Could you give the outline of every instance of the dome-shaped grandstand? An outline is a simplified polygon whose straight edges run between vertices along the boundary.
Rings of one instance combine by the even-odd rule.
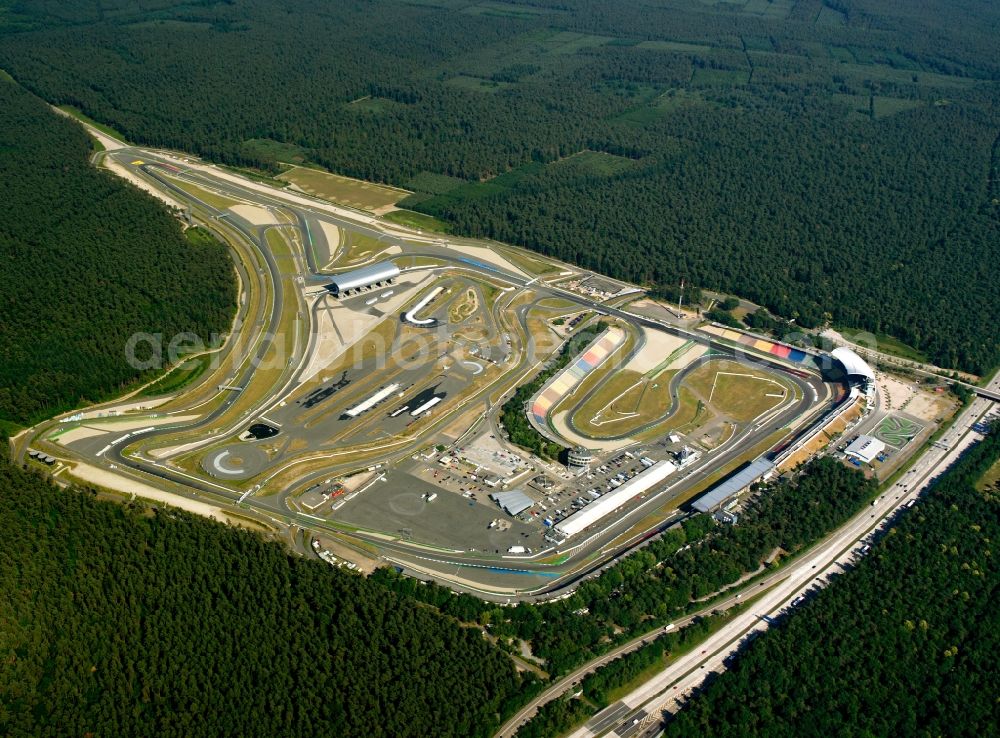
[[[838,361],[843,367],[847,375],[850,382],[865,385],[875,382],[875,376],[873,371],[870,367],[859,355],[849,348],[843,347],[838,347],[831,352],[832,357]]]

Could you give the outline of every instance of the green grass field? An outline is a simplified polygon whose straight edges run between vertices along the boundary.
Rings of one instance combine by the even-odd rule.
[[[552,170],[566,171],[583,175],[611,176],[636,167],[636,161],[630,158],[599,152],[586,150],[551,163],[547,166]]]
[[[188,181],[180,179],[163,174],[168,178],[177,186],[203,202],[219,210],[225,210],[232,206],[240,204],[239,200],[223,196],[203,188]]]
[[[503,194],[516,188],[521,181],[527,177],[543,173],[547,165],[533,161],[522,165],[514,169],[482,182],[466,182],[443,193],[429,198],[421,194],[401,200],[399,204],[404,207],[420,202],[427,208],[432,209],[453,203],[478,200],[493,195]]]
[[[998,460],[983,476],[977,484],[977,490],[984,491],[991,487],[997,487],[1000,483],[1000,460]]]
[[[441,174],[423,171],[419,173],[406,183],[407,189],[433,195],[446,193],[466,183],[466,181],[459,178]]]
[[[668,114],[688,108],[717,105],[716,103],[706,100],[702,93],[696,90],[677,89],[673,88],[665,91],[647,103],[631,109],[619,115],[615,120],[632,126],[643,127],[655,123]]]
[[[726,87],[736,85],[744,84],[748,81],[749,71],[743,69],[739,70],[704,68],[699,67],[694,70],[691,81],[691,85],[713,87],[719,86]]]
[[[360,261],[367,261],[385,249],[386,245],[374,237],[351,230],[341,230],[341,242],[338,250],[340,254],[339,263],[345,265]]]
[[[346,104],[346,108],[350,111],[378,114],[387,112],[395,108],[406,108],[405,104],[397,101],[385,98],[373,97],[364,97]]]
[[[121,141],[126,141],[125,137],[121,133],[106,125],[98,122],[90,118],[77,108],[70,105],[62,105],[57,107],[75,118],[112,137]],[[14,80],[7,75],[7,79]]]
[[[630,433],[662,418],[672,411],[673,405],[668,386],[677,372],[666,372],[655,379],[645,379],[635,371],[626,370],[617,373],[602,384],[601,389],[576,411],[573,420],[578,430],[595,438],[606,438]],[[679,393],[680,403],[667,422],[656,427],[656,432],[661,433],[693,422],[698,417],[698,400],[682,387]]]
[[[823,27],[841,27],[846,25],[846,15],[843,13],[827,5],[823,5],[815,21],[815,25]]]
[[[213,356],[208,354],[182,361],[179,366],[156,382],[143,389],[139,396],[144,397],[150,397],[174,393],[189,385],[204,374],[205,370],[211,365]]]
[[[921,363],[925,363],[929,360],[923,353],[894,337],[880,333],[873,334],[864,334],[870,336],[874,335],[875,343],[870,348],[905,359]],[[849,340],[854,340],[852,337],[853,330],[846,328],[836,328]]]
[[[721,415],[741,423],[750,422],[764,412],[773,408],[790,396],[792,388],[777,375],[751,368],[735,362],[720,359],[706,363],[690,372],[678,390],[679,405],[673,410],[669,386],[677,371],[667,371],[653,378],[648,374],[644,377],[632,370],[620,371],[603,381],[600,389],[576,409],[573,418],[574,425],[580,432],[595,438],[608,438],[632,433],[671,414],[669,418],[640,434],[644,436],[680,429],[689,432]]]
[[[551,37],[546,44],[547,49],[552,53],[564,55],[573,55],[582,49],[607,45],[615,41],[614,37],[594,35],[567,31],[562,31]]]
[[[877,96],[874,100],[874,114],[876,118],[882,118],[920,107],[924,104],[922,101],[899,98]]]
[[[458,75],[447,80],[445,84],[456,88],[478,92],[495,93],[513,86],[511,83],[498,81],[463,75]]]
[[[450,233],[450,226],[446,223],[432,216],[404,209],[393,211],[382,216],[384,220],[425,231],[430,231],[442,233]]]
[[[795,0],[749,0],[743,7],[743,12],[750,14],[763,16],[768,18],[781,19],[786,18],[795,4]]]
[[[528,274],[537,275],[547,274],[556,271],[557,267],[550,262],[533,256],[528,252],[515,248],[508,248],[501,246],[495,246],[494,250],[500,255]]]
[[[707,53],[711,51],[713,47],[702,44],[697,44],[668,40],[650,40],[637,43],[636,48],[645,49],[656,51],[700,53]],[[771,49],[770,44],[767,49]]]
[[[279,175],[279,179],[295,185],[305,192],[329,201],[363,210],[372,211],[392,206],[410,194],[408,191],[387,186],[364,182],[310,168],[296,167]]]
[[[549,9],[511,3],[500,2],[495,0],[485,0],[485,1],[463,7],[460,11],[465,14],[512,18],[524,20],[529,20],[555,12]]]
[[[21,431],[23,427],[11,421],[0,419],[0,434],[5,434],[9,436],[12,436]]]
[[[249,139],[244,141],[242,147],[248,155],[296,165],[304,163],[309,157],[309,152],[297,146],[270,139]]]
[[[686,379],[686,385],[699,394],[714,410],[729,417],[738,422],[749,422],[764,412],[778,405],[788,394],[790,390],[776,375],[753,369],[738,363],[725,360],[707,362],[691,372]]]

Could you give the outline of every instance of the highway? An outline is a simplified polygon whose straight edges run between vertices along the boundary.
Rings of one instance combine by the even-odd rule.
[[[784,364],[758,355],[737,353],[729,346],[674,324],[620,309],[545,282],[464,257],[444,240],[380,221],[365,213],[245,180],[204,165],[176,172],[177,159],[145,149],[125,147],[104,154],[190,205],[209,228],[227,230],[252,246],[265,268],[258,281],[270,298],[270,315],[260,315],[261,329],[255,352],[230,382],[244,387],[275,339],[266,330],[277,325],[285,299],[280,272],[266,241],[267,226],[254,226],[189,194],[160,173],[161,167],[198,185],[290,213],[302,237],[308,267],[303,277],[316,281],[324,275],[311,247],[314,230],[309,221],[318,217],[367,234],[389,245],[400,247],[406,256],[434,258],[456,269],[479,270],[518,289],[530,288],[543,297],[557,297],[637,326],[660,330],[712,347],[720,354],[783,372],[798,387],[802,397],[766,423],[779,428],[829,410],[830,387],[818,377],[789,374]],[[976,439],[969,427],[990,409],[992,400],[1000,400],[999,375],[985,388],[968,385],[978,396],[940,439],[926,450],[909,471],[873,504],[789,565],[699,612],[676,620],[679,629],[701,613],[727,608],[761,590],[760,598],[695,649],[683,655],[650,680],[601,712],[572,735],[582,738],[613,733],[620,737],[657,733],[663,711],[675,711],[709,672],[725,668],[723,662],[749,636],[768,627],[769,621],[787,611],[792,601],[810,588],[823,585],[829,575],[850,567],[858,544],[915,498]],[[656,635],[652,634],[632,640],[558,680],[523,708],[497,734],[508,737],[543,704],[558,697],[599,667],[637,648]],[[144,478],[154,476],[192,490],[236,502],[242,493],[123,454],[123,443],[108,450],[108,460],[130,468]],[[516,599],[535,601],[558,596],[599,572],[649,539],[644,531],[581,570],[574,568],[545,586],[519,594]],[[723,454],[713,456],[688,471],[685,484],[690,485],[752,446],[762,428],[746,429]],[[193,424],[161,426],[132,434],[127,443],[159,435],[206,427],[223,417],[240,398],[236,392],[223,396],[221,404]],[[305,530],[318,528],[316,519],[282,509],[282,495],[266,498],[247,497],[243,503],[266,516],[276,514]],[[583,560],[599,548],[598,538],[622,532],[645,514],[645,508],[658,502],[654,497],[577,548],[576,561]],[[497,559],[438,555],[438,564],[495,564]],[[379,541],[380,546],[403,557],[413,552],[406,543]],[[294,361],[277,383],[286,388],[293,381],[302,364]],[[337,465],[302,479],[305,483],[337,471]],[[238,263],[241,279],[251,288],[251,270]],[[410,453],[409,446],[386,457],[389,461]],[[523,307],[517,311],[520,327],[526,331]],[[275,400],[270,395],[259,404],[263,407]]]
[[[685,471],[684,485],[688,488],[726,462],[737,458],[770,430],[809,420],[830,411],[830,386],[819,377],[793,375],[783,363],[737,350],[675,324],[613,307],[552,284],[463,256],[443,240],[379,221],[368,214],[241,179],[204,165],[176,172],[177,160],[146,149],[126,147],[105,154],[192,207],[200,220],[215,230],[225,230],[250,245],[264,268],[257,276],[247,265],[236,263],[244,284],[250,289],[256,281],[269,297],[269,313],[259,315],[260,335],[254,354],[247,357],[229,383],[245,387],[275,338],[267,331],[277,325],[286,299],[282,276],[265,238],[269,226],[255,226],[188,193],[162,174],[161,167],[198,185],[291,214],[296,222],[282,225],[300,231],[307,266],[302,276],[318,284],[323,275],[312,248],[313,233],[322,240],[322,232],[309,226],[317,217],[365,233],[390,246],[398,246],[407,257],[430,257],[458,270],[479,271],[516,289],[532,288],[541,298],[558,297],[640,328],[658,329],[713,348],[717,354],[780,371],[798,387],[801,397],[761,425],[739,433],[726,449]],[[579,738],[609,734],[628,736],[656,733],[663,710],[676,710],[707,673],[724,668],[723,661],[752,633],[762,630],[803,592],[826,581],[826,576],[850,566],[856,545],[918,494],[975,439],[969,428],[1000,396],[1000,377],[995,377],[987,388],[971,387],[979,395],[947,432],[914,463],[913,468],[878,499],[818,545],[780,571],[754,582],[750,589],[764,594],[706,641],[574,732]],[[272,519],[273,514],[304,530],[325,528],[316,519],[285,509],[282,495],[259,498],[124,454],[125,446],[141,439],[209,426],[224,416],[240,398],[236,392],[224,395],[217,407],[194,423],[161,426],[135,433],[124,443],[109,449],[105,457],[148,480],[152,476],[182,487],[190,496],[209,495],[235,504],[241,497],[245,506]],[[660,499],[655,495],[586,541],[572,545],[573,557],[560,576],[542,586],[522,591],[507,600],[540,601],[563,595],[646,542],[649,533],[665,527],[663,521],[580,567],[601,548],[600,539],[609,540],[641,519]],[[560,679],[518,712],[497,735],[509,736],[542,705],[561,695],[599,667],[639,647],[655,634],[632,640]],[[416,557],[434,565],[488,566],[498,563],[494,557],[439,554]],[[405,542],[377,540],[378,545],[402,563],[413,560],[414,549]],[[275,384],[287,389],[301,369],[306,346]],[[755,593],[745,590],[713,604],[703,612],[728,608]],[[389,463],[410,453],[421,441],[416,440],[384,457]],[[341,470],[337,464],[302,478],[304,485]],[[249,412],[251,416],[277,399],[270,394]],[[527,335],[524,305],[516,311],[519,327]],[[700,612],[676,620],[678,629],[691,621]],[[479,595],[501,600],[487,591],[474,590]],[[530,365],[524,360],[515,368],[524,370]],[[241,417],[227,432],[245,423]],[[486,417],[498,409],[487,406]],[[530,560],[517,566],[535,567]],[[464,589],[443,578],[454,589]]]
[[[737,616],[695,649],[682,656],[653,678],[634,690],[617,703],[608,707],[572,734],[573,738],[590,738],[613,732],[616,736],[654,735],[658,732],[662,712],[681,710],[684,698],[700,685],[708,673],[724,669],[724,660],[738,650],[740,644],[753,633],[767,628],[769,619],[776,618],[789,609],[792,601],[814,586],[824,586],[828,576],[850,568],[858,547],[875,529],[886,525],[909,501],[914,500],[979,437],[970,427],[993,408],[993,401],[979,397],[967,407],[938,441],[931,445],[903,476],[881,494],[874,504],[857,513],[851,520],[780,573],[780,577],[751,608]],[[1000,373],[986,388],[993,392],[1000,391]],[[753,585],[752,589],[766,586],[766,582]]]

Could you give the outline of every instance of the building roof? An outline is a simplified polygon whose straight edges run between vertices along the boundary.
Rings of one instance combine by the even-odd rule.
[[[353,289],[370,286],[380,282],[389,280],[399,276],[400,270],[391,262],[381,262],[332,276],[332,282],[326,286],[328,290],[338,293]]]
[[[632,498],[646,491],[663,480],[670,474],[677,470],[677,466],[670,461],[659,461],[620,486],[616,489],[603,495],[556,525],[556,530],[567,537],[574,535],[615,510]]]
[[[773,470],[775,464],[765,459],[759,458],[714,487],[695,501],[692,506],[697,511],[707,513],[755,482]]]
[[[535,504],[533,500],[521,490],[512,490],[504,492],[489,495],[510,515],[515,516],[531,507]]]
[[[883,442],[871,436],[865,435],[861,435],[853,442],[848,447],[845,451],[846,455],[857,458],[868,464],[887,448]]]
[[[875,381],[874,373],[867,363],[857,354],[851,349],[844,347],[838,347],[831,352],[831,356],[842,364],[845,370],[849,376],[861,376],[870,381]]]

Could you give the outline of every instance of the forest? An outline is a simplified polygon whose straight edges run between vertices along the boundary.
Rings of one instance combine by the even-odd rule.
[[[373,0],[319,4],[306,0],[0,0],[0,68],[50,102],[75,106],[140,143],[180,148],[226,163],[277,171],[290,163],[311,162],[351,176],[395,184],[414,192],[402,205],[448,220],[455,231],[513,242],[665,292],[680,282],[743,296],[806,329],[829,323],[893,335],[943,366],[982,373],[1000,362],[1000,307],[993,288],[1000,274],[1000,65],[995,36],[1000,6],[989,0],[906,2],[902,0],[784,0],[739,2],[556,0]]]
[[[788,737],[845,735],[982,736],[995,734],[1000,718],[996,656],[1000,649],[1000,619],[996,606],[1000,570],[992,550],[1000,535],[1000,498],[995,484],[985,485],[980,481],[990,466],[1000,463],[1000,433],[994,432],[945,473],[855,568],[818,593],[782,625],[754,641],[736,663],[696,697],[667,725],[667,738],[695,735]]]
[[[669,660],[696,646],[709,636],[716,626],[723,624],[727,617],[722,614],[715,613],[696,619],[682,628],[659,636],[646,642],[638,648],[606,664],[584,678],[576,694],[567,694],[542,706],[530,720],[518,729],[517,738],[560,738],[612,703],[611,694],[617,690],[627,689],[648,675],[650,671],[665,667]]]
[[[0,79],[0,178],[4,211],[0,221],[0,390],[0,424],[31,424],[55,413],[116,394],[137,380],[155,375],[155,369],[142,373],[128,364],[125,347],[130,337],[139,331],[171,337],[186,330],[200,337],[206,345],[228,330],[235,307],[235,276],[226,248],[214,239],[186,238],[178,221],[153,199],[113,175],[90,166],[90,139],[79,125],[52,112],[45,103],[9,81]]]
[[[508,655],[489,643],[479,628],[468,627],[358,575],[288,554],[282,545],[255,534],[174,510],[100,501],[87,489],[58,489],[40,476],[13,466],[4,455],[0,460],[0,650],[0,734],[14,738],[78,736],[288,736],[446,736],[487,738],[535,681],[519,677]],[[6,438],[0,439],[0,456],[6,453]]]

